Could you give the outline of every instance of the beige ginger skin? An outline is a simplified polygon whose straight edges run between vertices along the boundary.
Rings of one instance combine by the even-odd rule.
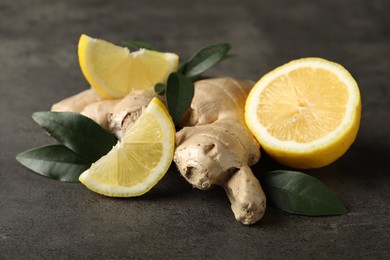
[[[64,112],[62,111],[77,112],[90,118],[100,125],[109,132],[115,135],[120,140],[123,134],[136,120],[154,97],[156,97],[156,93],[152,90],[136,91],[131,92],[130,94],[121,99],[112,100],[108,99],[101,99],[97,93],[92,88],[67,98],[53,105],[50,111]]]
[[[176,135],[176,147],[174,155],[174,161],[180,173],[193,187],[201,189],[209,189],[217,185],[223,187],[231,203],[231,207],[236,219],[245,224],[252,224],[258,221],[264,215],[266,204],[266,199],[259,182],[250,169],[260,159],[260,147],[246,126],[244,118],[244,110],[246,98],[253,85],[252,81],[240,81],[230,78],[215,78],[195,82],[195,94],[190,108],[181,123],[183,127]],[[78,112],[91,118],[120,139],[124,132],[132,125],[156,94],[153,90],[141,91],[134,91],[127,96],[120,100],[102,100],[94,90],[90,89],[68,98],[52,106],[52,111],[67,111]]]
[[[246,126],[244,116],[244,110],[246,98],[253,85],[252,81],[238,81],[231,78],[217,78],[195,82],[195,93],[190,110],[183,122],[184,128],[176,133],[176,145],[174,160],[180,172],[187,181],[197,188],[202,189],[208,189],[217,184],[224,188],[231,202],[231,207],[236,219],[245,224],[252,224],[258,221],[264,214],[266,205],[266,199],[259,182],[250,169],[260,158],[260,147]]]

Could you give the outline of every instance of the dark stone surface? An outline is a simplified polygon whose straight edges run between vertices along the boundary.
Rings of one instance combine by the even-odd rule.
[[[389,164],[390,142],[389,128],[390,98],[390,20],[388,14],[390,2],[385,0],[271,1],[160,1],[156,0],[130,1],[97,1],[1,0],[0,5],[0,186],[0,258],[5,259],[149,258],[162,259],[176,258],[247,259],[261,258],[370,259],[386,258],[389,254],[390,226],[390,170]],[[229,42],[238,56],[212,70],[209,75],[225,75],[256,80],[277,66],[298,57],[319,56],[341,63],[353,74],[360,86],[363,105],[361,128],[357,140],[345,156],[332,165],[316,170],[308,171],[328,185],[342,200],[349,209],[348,215],[335,217],[307,217],[288,214],[269,207],[264,218],[254,226],[245,226],[234,220],[226,196],[220,188],[205,192],[192,189],[174,169],[147,195],[134,199],[112,199],[92,193],[82,185],[55,181],[34,174],[17,163],[14,155],[25,150],[53,142],[30,118],[34,111],[48,110],[52,103],[85,89],[87,85],[79,69],[77,58],[77,42],[81,33],[119,43],[123,40],[134,39],[154,43],[164,50],[176,52],[185,59],[202,46],[219,42]],[[257,174],[273,169],[285,168],[264,159],[254,168]]]

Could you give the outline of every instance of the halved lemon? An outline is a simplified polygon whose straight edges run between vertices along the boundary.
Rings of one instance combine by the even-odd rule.
[[[315,168],[324,166],[333,162],[345,153],[354,141],[359,128],[361,112],[361,101],[358,85],[349,72],[339,64],[320,58],[305,58],[292,61],[268,73],[257,82],[251,91],[246,101],[245,114],[246,123],[266,152],[278,162],[296,168]]]
[[[155,97],[130,129],[126,131],[121,141],[116,144],[108,154],[104,156],[96,162],[87,170],[80,175],[79,180],[91,190],[100,194],[113,197],[128,197],[139,196],[150,190],[166,173],[172,161],[175,141],[175,128],[171,118],[162,102]]]
[[[157,83],[165,83],[170,73],[177,70],[179,58],[175,53],[164,53],[142,49],[131,53],[128,48],[121,47],[100,39],[96,39],[83,34],[80,38],[78,46],[78,52],[79,62],[83,75],[92,87],[104,98],[122,98],[133,90],[141,90],[151,88]]]

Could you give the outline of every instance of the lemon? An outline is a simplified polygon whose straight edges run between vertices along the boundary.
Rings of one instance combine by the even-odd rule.
[[[100,39],[95,39],[83,34],[79,39],[78,50],[79,63],[84,76],[91,86],[104,98],[122,98],[133,90],[141,90],[151,88],[157,83],[166,83],[169,74],[177,70],[179,58],[176,54],[170,53],[164,53],[142,49],[131,53],[128,48],[121,47]]]
[[[155,97],[130,129],[126,131],[121,141],[116,144],[108,154],[104,156],[96,162],[87,170],[80,175],[78,180],[91,190],[100,194],[113,197],[130,197],[142,195],[151,189],[166,173],[172,161],[175,141],[175,130],[173,122],[164,105]]]
[[[315,168],[324,166],[333,162],[344,154],[355,140],[359,128],[361,112],[361,101],[358,85],[349,72],[339,64],[320,58],[305,58],[292,61],[270,72],[261,78],[255,85],[247,98],[245,110],[245,119],[248,126],[266,152],[277,161],[285,165],[297,168]]]

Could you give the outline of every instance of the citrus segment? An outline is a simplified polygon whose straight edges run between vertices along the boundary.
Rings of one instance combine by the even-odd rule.
[[[79,180],[91,190],[103,195],[115,197],[129,197],[142,195],[151,189],[166,173],[172,161],[174,148],[175,129],[171,118],[167,112],[163,104],[155,97],[146,109],[135,123],[124,135],[121,141],[116,144],[109,153],[96,162],[86,171],[80,175]]]
[[[257,82],[247,98],[245,115],[247,124],[266,152],[279,162],[297,168],[312,168],[324,166],[334,161],[346,152],[355,139],[359,127],[361,106],[359,89],[356,82],[345,68],[338,64],[319,58],[306,58],[290,62],[268,73]]]
[[[83,34],[80,38],[78,46],[78,53],[80,66],[84,76],[89,83],[102,97],[109,98],[122,98],[133,90],[139,90],[153,88],[156,83],[165,83],[170,73],[176,71],[178,66],[178,55],[171,53],[164,53],[143,49],[131,53],[128,48],[121,47],[100,39],[95,39]]]

